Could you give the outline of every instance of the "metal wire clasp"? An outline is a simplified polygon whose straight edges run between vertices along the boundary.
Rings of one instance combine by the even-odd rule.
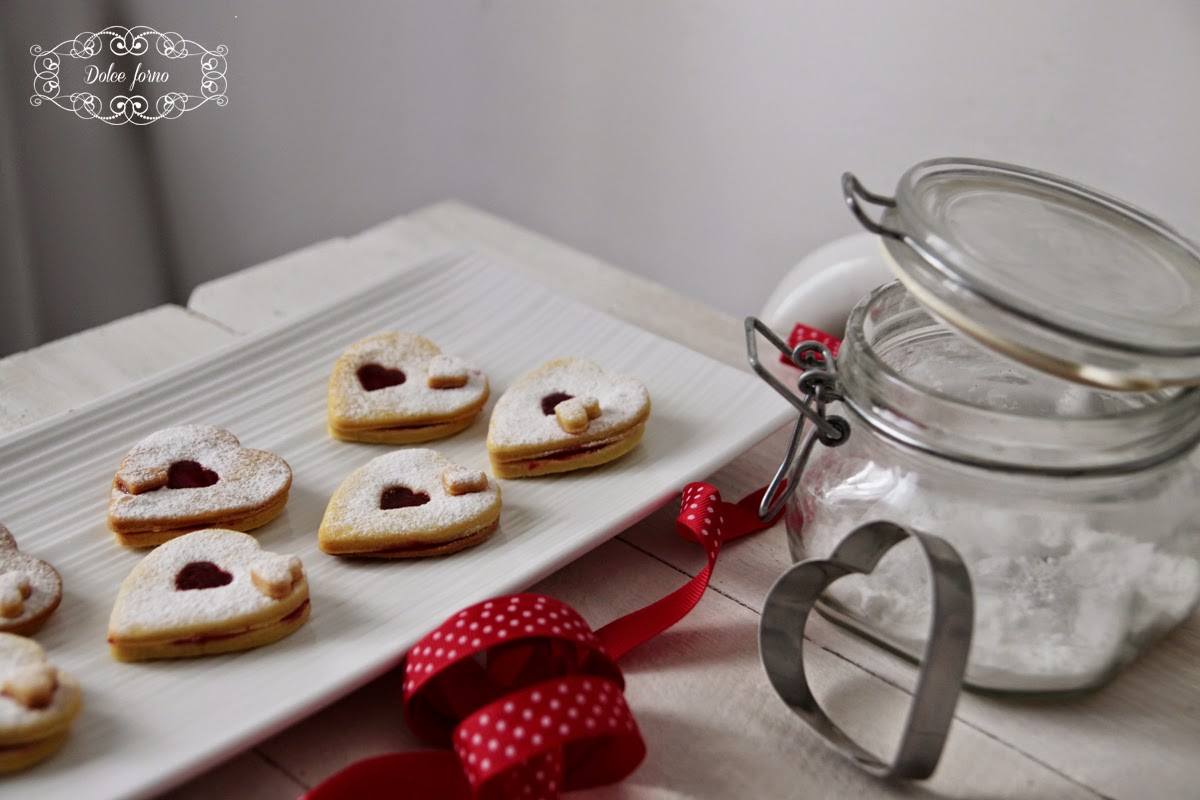
[[[765,520],[774,517],[797,487],[800,476],[817,441],[829,447],[836,447],[848,440],[850,432],[849,422],[844,417],[826,414],[826,404],[843,398],[834,357],[824,344],[811,340],[801,342],[794,348],[757,318],[750,316],[745,319],[746,344],[748,361],[756,373],[800,412],[792,433],[785,456],[764,494],[758,510],[760,518]],[[785,357],[802,371],[794,392],[766,368],[759,358],[756,333],[762,335]],[[811,423],[805,432],[805,422]]]

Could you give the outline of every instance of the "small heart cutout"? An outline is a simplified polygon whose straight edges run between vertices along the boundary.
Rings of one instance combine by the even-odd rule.
[[[541,406],[543,414],[547,416],[554,414],[556,406],[560,403],[566,400],[572,399],[575,396],[562,392],[555,392],[541,397]]]
[[[201,561],[197,562],[190,562],[177,572],[175,578],[175,590],[180,591],[211,589],[231,583],[233,579],[232,574],[222,569],[211,561]]]
[[[430,498],[428,494],[421,492],[414,492],[405,486],[395,486],[385,489],[380,499],[380,510],[386,510],[420,506],[429,502]]]
[[[356,373],[360,384],[365,391],[372,392],[406,383],[406,376],[403,370],[385,367],[374,362],[360,366]]]
[[[199,488],[210,486],[218,482],[219,478],[217,473],[202,466],[194,461],[178,461],[169,466],[166,486],[170,489]]]

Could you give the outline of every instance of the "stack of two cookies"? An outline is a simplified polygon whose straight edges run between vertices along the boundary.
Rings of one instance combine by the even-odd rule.
[[[58,571],[47,562],[20,551],[15,539],[4,525],[0,523],[0,773],[23,769],[48,757],[61,747],[82,706],[82,692],[76,680],[47,661],[43,648],[36,642],[25,637],[37,632],[59,605],[62,597],[62,583]]]
[[[0,633],[0,773],[22,769],[43,760],[58,750],[66,740],[70,727],[82,708],[82,691],[78,682],[71,676],[48,662],[43,648],[34,640],[10,633]]]
[[[157,431],[136,444],[119,464],[111,487],[108,523],[121,544],[132,547],[157,546],[131,572],[122,584],[109,622],[109,645],[113,657],[121,661],[188,657],[242,650],[278,641],[303,625],[310,612],[308,583],[298,557],[265,552],[247,531],[260,527],[283,512],[292,482],[291,466],[277,454],[244,447],[232,432],[210,425],[186,425]]]
[[[330,554],[395,558],[441,555],[481,543],[496,530],[500,511],[501,491],[482,471],[463,469],[432,449],[398,451],[376,458],[346,479],[329,504],[320,532],[321,548]],[[564,359],[545,364],[514,383],[499,400],[491,418],[487,442],[493,473],[500,478],[530,477],[597,466],[632,451],[642,437],[651,405],[645,387],[634,378],[606,375],[596,364],[580,359]],[[329,426],[332,436],[346,440],[412,444],[442,438],[469,427],[489,396],[488,381],[481,370],[456,357],[444,355],[434,343],[413,333],[388,333],[366,339],[349,348],[335,365],[329,385]]]
[[[332,496],[319,531],[320,548],[331,555],[388,558],[408,558],[448,554],[482,542],[497,529],[500,510],[500,490],[481,472],[462,468],[434,450],[421,448],[399,450],[377,457],[347,477]],[[430,340],[411,333],[388,333],[367,338],[351,346],[336,362],[328,386],[328,422],[330,433],[340,440],[409,445],[444,438],[470,427],[490,395],[489,383],[483,371],[459,358],[445,354]]]

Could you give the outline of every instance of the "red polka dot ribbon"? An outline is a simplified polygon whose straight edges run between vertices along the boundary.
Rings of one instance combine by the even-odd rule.
[[[838,355],[841,339],[816,328],[797,323],[788,338],[788,347],[793,349],[803,341],[814,340],[826,346],[834,357]],[[789,366],[797,366],[785,355],[780,355],[780,361]]]
[[[304,800],[368,800],[397,797],[478,798],[557,798],[561,791],[604,785],[622,779],[636,768],[645,755],[645,744],[623,695],[624,679],[614,660],[682,619],[702,597],[723,542],[770,526],[756,516],[763,489],[734,504],[722,501],[717,490],[706,483],[692,483],[684,489],[676,528],[682,536],[705,546],[708,565],[684,586],[658,601],[594,631],[574,609],[551,597],[526,593],[495,598],[457,612],[408,651],[403,687],[405,718],[413,731],[430,743],[448,750],[391,754],[361,761],[339,772],[307,793]]]

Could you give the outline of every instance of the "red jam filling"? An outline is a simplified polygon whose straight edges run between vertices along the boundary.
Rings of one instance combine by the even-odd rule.
[[[215,588],[232,582],[233,576],[212,562],[206,561],[188,563],[177,574],[175,578],[175,589],[181,591]]]
[[[170,489],[201,488],[213,485],[219,481],[219,477],[217,473],[202,466],[194,461],[178,461],[169,466],[166,486]]]
[[[600,445],[585,446],[566,450],[533,460],[528,463],[527,469],[532,470],[547,462],[565,460],[583,455],[600,450],[610,445],[607,444],[598,444]]]
[[[306,599],[293,611],[283,617],[280,621],[284,623],[292,621],[296,619],[303,614],[304,610],[308,608],[310,601]]]
[[[429,495],[422,492],[414,492],[405,486],[394,486],[385,490],[380,499],[380,509],[384,510],[418,506],[426,504],[430,501]]]
[[[246,630],[228,633],[217,633],[199,634],[185,638],[172,640],[171,644],[179,645],[200,644],[234,638],[244,635],[253,631],[253,627]],[[278,624],[289,622],[299,617],[309,605],[310,601],[306,599],[294,610],[281,619]]]
[[[544,396],[541,400],[541,407],[544,415],[551,415],[555,413],[555,407],[560,403],[566,400],[572,399],[574,396],[563,392],[556,392]]]
[[[357,377],[364,390],[371,392],[402,384],[407,380],[404,372],[398,369],[385,367],[374,363],[362,365],[357,371]]]
[[[171,644],[180,645],[195,644],[199,644],[233,638],[244,635],[247,631],[241,631],[243,632],[219,634],[198,634],[187,638],[172,640]]]

